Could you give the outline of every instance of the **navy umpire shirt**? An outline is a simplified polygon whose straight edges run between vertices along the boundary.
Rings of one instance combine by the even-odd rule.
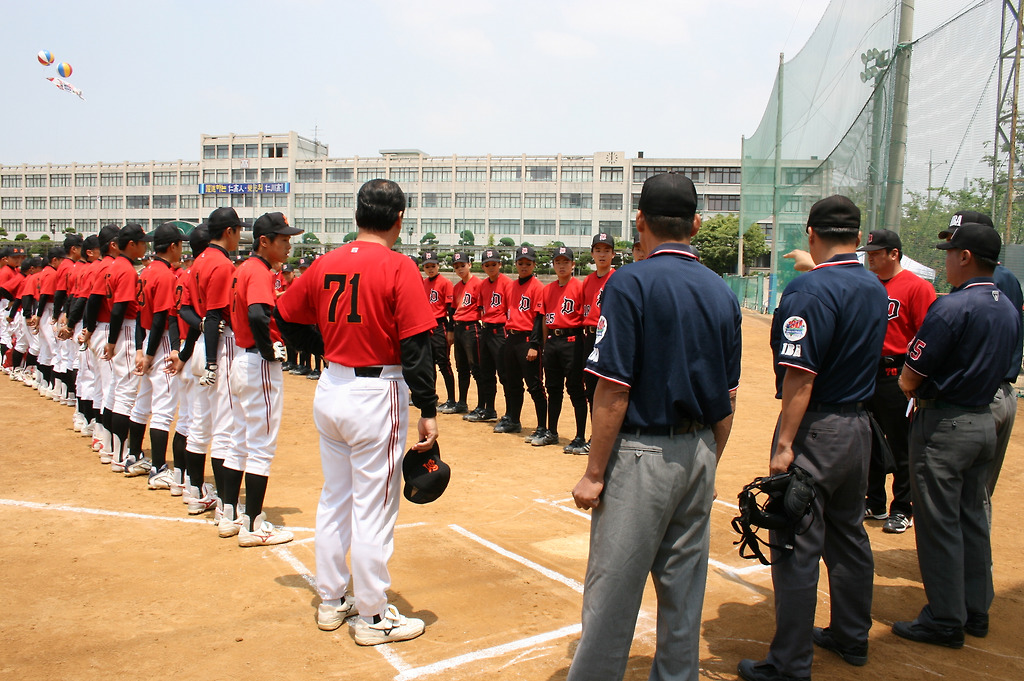
[[[732,414],[729,392],[738,387],[741,355],[741,314],[737,298],[720,277],[699,262],[694,247],[678,243],[664,243],[652,250],[647,259],[621,268],[606,284],[594,349],[588,359],[586,371],[630,388],[629,401],[622,429],[675,426],[690,417],[709,427]]]
[[[787,285],[773,318],[770,342],[775,360],[777,398],[781,398],[782,384],[787,367],[796,367],[815,374],[811,398],[812,403],[845,404],[867,401],[874,393],[876,376],[887,324],[888,295],[877,276],[860,264],[854,253],[842,253],[820,264]]]
[[[1020,317],[1024,313],[1024,294],[1016,277],[1009,269],[1002,265],[997,265],[993,274],[993,280],[997,287],[1006,294],[1014,305]],[[1018,378],[1024,356],[1024,328],[1022,334],[1018,335],[1010,368],[1004,378],[1004,382],[1014,383]]]

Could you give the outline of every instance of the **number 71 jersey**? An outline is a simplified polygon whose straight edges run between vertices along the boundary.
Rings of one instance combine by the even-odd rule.
[[[353,241],[316,259],[307,271],[295,280],[278,300],[278,309],[283,319],[289,323],[316,324],[324,340],[324,359],[349,367],[401,365],[400,341],[422,332],[432,330],[436,323],[426,296],[419,271],[411,259],[374,242]]]

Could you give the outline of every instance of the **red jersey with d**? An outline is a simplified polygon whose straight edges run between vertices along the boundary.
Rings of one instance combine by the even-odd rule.
[[[481,303],[479,292],[480,280],[471,276],[466,282],[460,281],[453,286],[453,302],[455,309],[453,316],[453,320],[463,322],[478,321],[481,317],[480,311]]]
[[[556,280],[545,287],[537,310],[544,315],[545,324],[548,328],[555,329],[578,328],[583,326],[583,290],[581,282],[574,278],[570,278],[564,287]]]

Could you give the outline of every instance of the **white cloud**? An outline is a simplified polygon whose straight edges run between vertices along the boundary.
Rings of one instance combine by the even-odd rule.
[[[535,46],[542,53],[561,58],[589,58],[597,55],[598,49],[596,45],[588,40],[578,35],[557,31],[536,31],[533,36]]]

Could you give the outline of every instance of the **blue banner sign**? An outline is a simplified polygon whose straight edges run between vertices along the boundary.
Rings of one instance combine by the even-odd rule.
[[[290,182],[275,182],[271,183],[234,183],[212,184],[199,184],[199,194],[242,194],[265,193],[289,193],[290,189]]]

